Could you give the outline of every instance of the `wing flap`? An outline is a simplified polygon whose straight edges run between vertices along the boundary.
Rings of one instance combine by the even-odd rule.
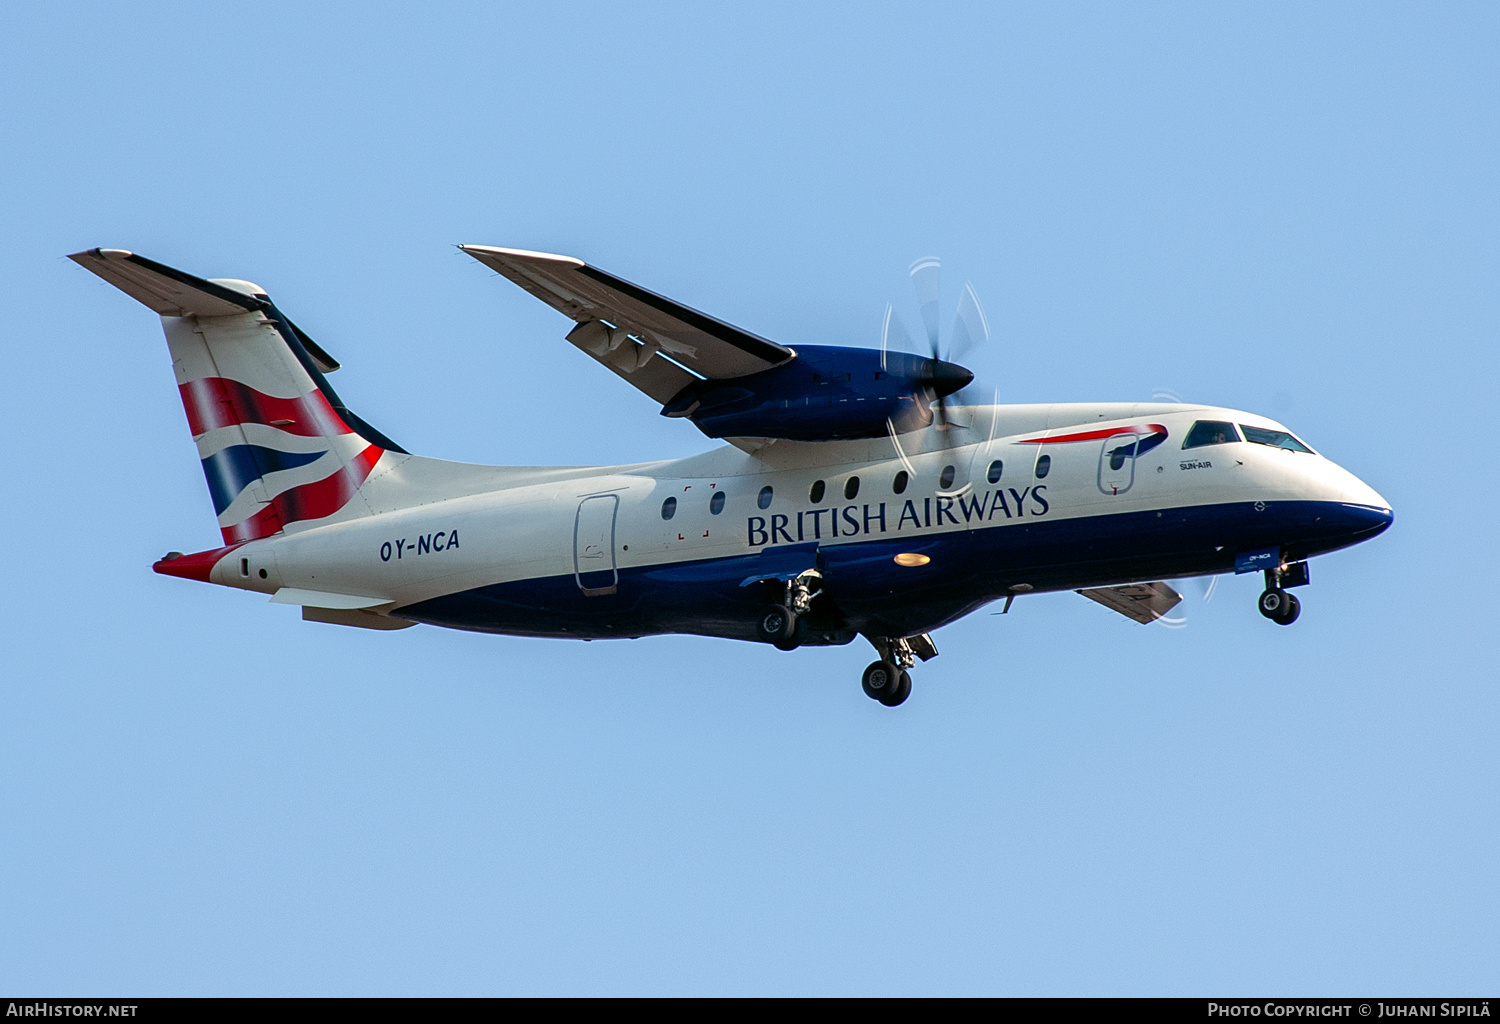
[[[638,341],[630,337],[629,329],[622,327],[611,328],[599,320],[584,320],[566,336],[568,341],[611,371],[663,405],[698,378],[675,363],[664,358],[656,358],[661,348],[653,341]]]
[[[1149,624],[1163,617],[1182,600],[1181,596],[1164,581],[1082,590],[1076,592],[1139,623]]]

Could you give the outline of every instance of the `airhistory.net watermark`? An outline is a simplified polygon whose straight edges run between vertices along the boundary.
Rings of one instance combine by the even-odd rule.
[[[8,1002],[5,1017],[135,1017],[139,1004],[118,1004],[112,1003],[100,1004],[68,1002],[38,1001],[13,1002]]]

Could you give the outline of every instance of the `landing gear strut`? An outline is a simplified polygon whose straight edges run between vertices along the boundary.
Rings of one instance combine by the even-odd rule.
[[[1262,615],[1280,625],[1289,625],[1296,621],[1300,613],[1300,602],[1297,597],[1287,592],[1287,588],[1304,585],[1309,582],[1308,566],[1305,561],[1288,565],[1284,564],[1265,571],[1266,589],[1259,597],[1258,607]]]
[[[881,658],[866,668],[862,678],[862,686],[866,695],[889,707],[898,706],[908,698],[911,692],[911,678],[907,670],[913,667],[917,658],[926,661],[937,655],[935,644],[926,633],[903,638],[868,637]]]
[[[821,574],[815,569],[810,569],[787,581],[785,585],[784,603],[771,605],[764,611],[757,623],[757,633],[763,641],[771,643],[780,650],[789,651],[799,647],[806,634],[805,614],[811,609],[812,601],[822,593],[821,588],[813,589],[821,581]]]

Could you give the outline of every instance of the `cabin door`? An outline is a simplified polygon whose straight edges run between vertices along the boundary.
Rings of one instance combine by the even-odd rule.
[[[599,596],[616,593],[618,578],[615,559],[615,526],[619,500],[617,494],[587,497],[581,502],[576,515],[574,536],[575,578],[584,596]]]
[[[1105,438],[1102,444],[1099,459],[1098,482],[1099,489],[1106,495],[1120,495],[1129,490],[1133,483],[1138,445],[1142,435],[1132,432],[1121,432]]]

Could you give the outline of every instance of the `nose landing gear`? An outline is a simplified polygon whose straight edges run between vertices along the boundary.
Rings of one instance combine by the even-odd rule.
[[[1295,621],[1300,613],[1300,603],[1296,596],[1278,588],[1269,588],[1260,595],[1258,606],[1262,615],[1280,625],[1290,625]]]
[[[1266,589],[1260,596],[1258,603],[1259,610],[1263,616],[1280,625],[1290,625],[1297,620],[1300,613],[1300,602],[1297,597],[1287,592],[1288,588],[1307,584],[1310,579],[1307,563],[1303,561],[1291,564],[1285,564],[1265,571]]]

